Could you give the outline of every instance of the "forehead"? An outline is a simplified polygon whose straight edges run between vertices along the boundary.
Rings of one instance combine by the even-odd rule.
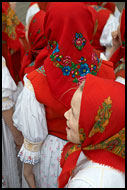
[[[82,95],[82,91],[78,88],[74,94],[71,101],[71,105],[74,110],[75,108],[75,111],[79,111],[80,113],[80,108]]]

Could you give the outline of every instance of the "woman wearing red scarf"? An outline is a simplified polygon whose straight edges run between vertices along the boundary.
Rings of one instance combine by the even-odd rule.
[[[26,37],[30,45],[30,49],[29,50],[24,56],[21,64],[20,75],[20,79],[23,80],[24,75],[27,73],[31,72],[33,69],[35,59],[40,52],[43,48],[45,45],[46,47],[46,42],[44,34],[43,25],[45,14],[45,12],[41,10],[38,12],[33,16],[29,18],[29,22],[27,26]]]
[[[57,178],[60,173],[61,169],[59,165],[59,158],[61,154],[61,150],[66,142],[66,121],[64,117],[64,113],[70,106],[70,102],[74,92],[85,78],[88,73],[114,79],[114,74],[112,66],[112,63],[105,62],[101,63],[89,42],[86,32],[87,19],[85,24],[83,24],[87,11],[87,18],[91,18],[91,15],[85,5],[81,1],[80,3],[76,2],[50,2],[50,5],[47,10],[44,21],[44,30],[48,46],[43,49],[36,59],[34,67],[36,70],[23,77],[25,86],[22,92],[19,96],[16,104],[16,108],[13,117],[14,124],[18,129],[22,131],[24,138],[24,143],[19,153],[20,160],[24,163],[24,174],[30,187],[57,187]],[[33,164],[34,165],[34,175],[32,173]],[[34,182],[34,177],[35,175],[36,186]]]
[[[25,52],[25,48],[27,48],[28,47],[25,39],[25,33],[23,24],[19,21],[13,9],[11,9],[9,2],[2,2],[2,56],[4,56],[6,60],[7,66],[9,70],[12,77],[16,83],[17,84],[20,79],[19,80],[19,75],[20,65],[22,57]],[[18,59],[18,63],[17,61]]]
[[[125,87],[124,85],[109,79],[103,79],[99,77],[88,74],[85,81],[74,94],[71,103],[71,109],[66,112],[65,116],[67,120],[67,138],[70,142],[64,146],[60,163],[62,168],[62,171],[58,179],[59,188],[64,188],[67,183],[67,188],[125,188],[125,121]],[[84,158],[78,160],[79,156],[83,156],[84,154]]]
[[[125,8],[124,8],[121,14],[120,19],[120,25],[118,27],[117,31],[114,31],[112,34],[113,45],[110,56],[109,60],[114,63],[114,69],[116,77],[116,78],[120,77],[122,81],[125,77]]]

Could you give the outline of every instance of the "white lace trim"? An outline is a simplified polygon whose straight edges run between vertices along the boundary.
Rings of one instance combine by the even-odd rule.
[[[24,148],[24,144],[23,144],[18,154],[18,158],[19,156],[21,161],[22,162],[34,165],[35,164],[39,162],[40,158],[40,151],[36,152],[32,152]]]
[[[2,111],[8,110],[12,108],[13,107],[15,103],[11,100],[7,98],[6,100],[2,98]],[[4,102],[4,100],[5,100],[5,101]]]

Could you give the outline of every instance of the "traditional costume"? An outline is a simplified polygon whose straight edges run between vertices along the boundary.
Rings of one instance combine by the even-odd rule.
[[[44,26],[45,36],[48,44],[40,53],[36,59],[34,67],[36,70],[23,77],[25,86],[22,92],[19,96],[16,105],[16,109],[13,118],[15,126],[24,134],[24,143],[18,155],[21,161],[25,163],[33,164],[36,184],[37,187],[53,188],[57,188],[57,178],[61,171],[59,160],[62,148],[66,143],[66,121],[64,117],[64,114],[70,106],[70,101],[75,91],[79,85],[85,78],[88,73],[114,79],[114,73],[112,63],[108,62],[101,62],[98,58],[91,45],[90,44],[85,30],[84,17],[86,9],[88,10],[85,5],[81,2],[80,3],[76,2],[71,3],[69,2],[51,2],[47,9],[44,21]],[[88,11],[88,16],[92,16],[89,13]]]

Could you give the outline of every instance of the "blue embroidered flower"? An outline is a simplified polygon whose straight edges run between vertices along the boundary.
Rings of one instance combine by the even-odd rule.
[[[80,76],[84,76],[88,73],[90,73],[90,70],[87,63],[83,63],[85,64],[81,64],[81,66],[79,70]]]
[[[63,75],[65,76],[69,76],[71,70],[70,66],[66,66],[62,68]]]

